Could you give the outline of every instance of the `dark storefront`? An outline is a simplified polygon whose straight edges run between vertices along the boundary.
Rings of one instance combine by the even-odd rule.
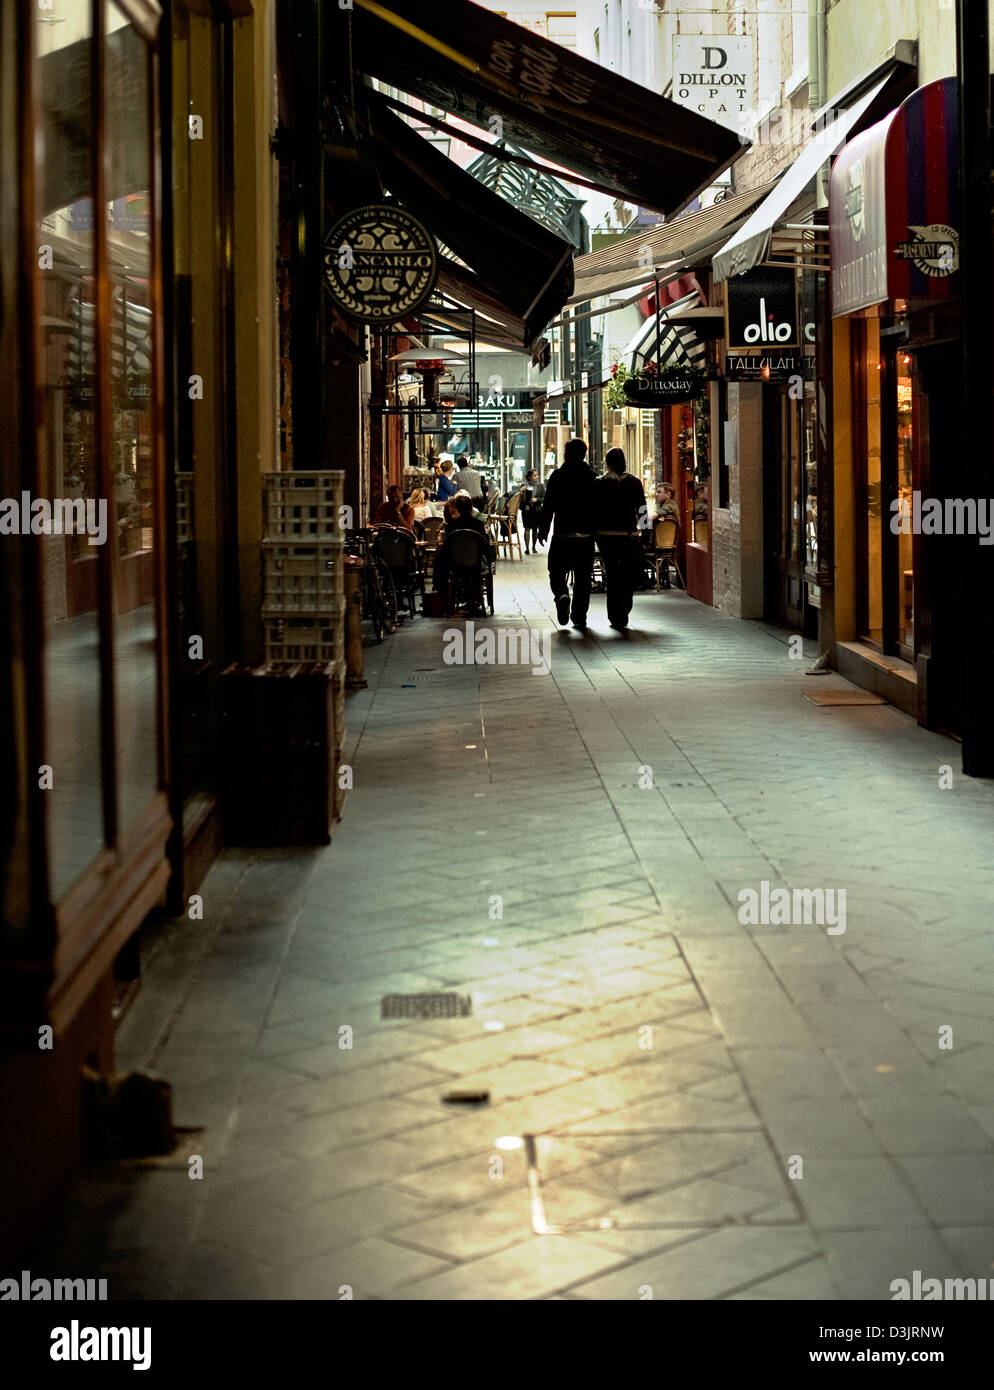
[[[836,595],[839,667],[854,679],[880,689],[929,726],[955,730],[959,723],[958,661],[953,636],[960,620],[954,561],[957,537],[935,533],[922,516],[922,500],[962,497],[970,492],[967,463],[943,443],[960,435],[956,419],[960,371],[956,80],[948,77],[917,90],[887,117],[849,142],[833,167],[831,183],[832,309],[836,339],[836,530],[838,559],[850,552],[852,585]],[[959,546],[977,543],[975,537],[958,539]]]

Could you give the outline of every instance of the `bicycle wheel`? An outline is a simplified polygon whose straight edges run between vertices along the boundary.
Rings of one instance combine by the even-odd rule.
[[[381,609],[384,628],[387,633],[395,631],[398,625],[398,612],[396,591],[393,579],[388,568],[383,561],[375,559],[374,572],[377,577],[381,599]]]
[[[364,617],[370,621],[374,637],[377,643],[381,643],[384,635],[384,608],[378,573],[371,559],[367,558],[363,574],[363,589]]]

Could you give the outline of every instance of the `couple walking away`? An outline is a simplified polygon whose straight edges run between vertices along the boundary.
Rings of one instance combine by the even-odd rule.
[[[606,474],[598,479],[586,462],[587,444],[581,439],[570,439],[564,446],[563,463],[548,479],[538,537],[544,544],[554,520],[555,528],[548,554],[550,584],[556,605],[558,621],[585,630],[589,605],[595,538],[600,551],[606,584],[608,621],[618,631],[628,626],[641,551],[639,523],[646,515],[645,493],[639,479],[627,473],[623,450],[612,447],[606,455]],[[573,592],[570,600],[568,574],[573,571]]]

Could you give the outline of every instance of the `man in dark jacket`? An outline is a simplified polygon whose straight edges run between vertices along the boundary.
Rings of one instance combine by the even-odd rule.
[[[647,509],[643,486],[638,478],[626,472],[625,456],[621,448],[611,448],[605,456],[606,474],[596,482],[595,493],[597,512],[597,542],[604,570],[609,623],[614,629],[622,630],[628,626],[642,553],[639,529],[647,524]]]
[[[569,439],[564,448],[562,465],[548,477],[539,530],[539,540],[544,543],[554,522],[554,533],[548,554],[548,570],[559,623],[565,625],[570,620],[580,631],[585,630],[589,605],[596,524],[595,476],[586,462],[587,445],[581,438]],[[573,575],[573,592],[571,605],[568,580],[570,570]]]

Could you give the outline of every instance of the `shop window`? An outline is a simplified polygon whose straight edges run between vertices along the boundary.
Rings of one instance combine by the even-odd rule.
[[[143,40],[110,0],[105,5],[106,36],[104,57],[107,93],[120,92],[125,99],[105,102],[107,203],[106,219],[110,301],[110,437],[116,558],[113,631],[119,821],[123,828],[135,821],[159,786],[157,722],[157,631],[155,597],[156,505],[156,417],[154,412],[153,371],[156,304],[152,304],[153,252],[151,189],[151,97],[148,56]]]
[[[35,6],[34,60],[36,235],[29,263],[35,275],[38,491],[52,515],[47,532],[39,537],[45,622],[43,658],[45,799],[50,894],[59,904],[105,848],[114,848],[152,802],[162,780],[160,625],[161,588],[156,570],[161,480],[157,339],[158,273],[154,229],[151,52],[147,39],[113,3],[61,0],[57,23]],[[94,89],[94,71],[101,73],[102,89]]]
[[[41,497],[62,500],[97,523],[87,531],[40,537],[46,620],[43,665],[46,690],[44,759],[51,772],[46,790],[51,891],[58,901],[107,843],[101,759],[101,673],[98,604],[101,545],[112,544],[111,522],[97,454],[96,265],[92,153],[94,96],[91,69],[91,7],[87,0],[68,0],[60,6],[61,25],[44,23],[36,8],[35,77],[39,123],[36,170],[37,212],[38,475]]]
[[[575,12],[548,12],[546,17],[547,25],[547,35],[550,40],[575,51],[577,46],[577,18]]]

